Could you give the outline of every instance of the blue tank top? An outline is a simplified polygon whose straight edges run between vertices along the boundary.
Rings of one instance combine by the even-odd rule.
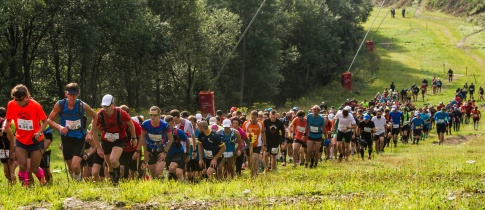
[[[59,107],[62,111],[62,115],[61,113],[59,113],[60,117],[60,125],[67,128],[68,132],[67,136],[70,137],[81,139],[86,134],[86,130],[82,128],[82,116],[84,116],[84,107],[79,107],[83,102],[80,100],[76,100],[76,102],[74,107],[71,111],[68,107],[68,99],[64,99],[66,100],[60,100],[58,101]],[[81,117],[79,114],[79,108],[81,111]],[[62,132],[61,135],[63,135]]]
[[[226,147],[225,153],[226,152],[234,152],[234,151],[236,148],[236,138],[234,134],[234,129],[231,129],[230,133],[228,134],[225,133],[223,129],[221,132],[221,134],[223,143],[225,143]]]
[[[165,139],[166,134],[170,129],[169,130],[169,125],[165,121],[160,119],[160,123],[157,127],[153,127],[151,123],[151,120],[145,120],[142,124],[141,126],[144,131],[146,131],[146,137],[145,139],[147,148],[153,149],[157,149],[164,145],[163,139]]]

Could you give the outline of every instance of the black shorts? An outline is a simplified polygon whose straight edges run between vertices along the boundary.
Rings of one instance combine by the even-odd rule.
[[[304,148],[307,148],[307,146],[306,142],[301,141],[301,140],[296,139],[295,138],[294,143],[302,144],[300,145]]]
[[[128,168],[132,171],[137,171],[137,162],[136,158],[134,161],[132,158],[135,152],[136,151],[123,151],[120,157],[120,161],[119,159],[120,165],[122,165],[126,167],[124,168]]]
[[[158,162],[158,158],[159,156],[163,151],[161,150],[151,149],[149,147],[147,151],[149,152],[150,158],[147,164],[148,165],[153,165],[157,163]]]
[[[479,121],[480,118],[475,118],[474,116],[473,121],[474,123]]]
[[[177,163],[177,168],[182,169],[186,168],[185,167],[185,161],[184,163],[185,155],[184,153],[178,153],[180,154],[175,154],[169,157],[167,156],[165,160],[167,164],[166,165],[167,169],[172,162]]]
[[[382,134],[374,134],[374,140],[378,140],[381,138],[379,137],[384,137],[384,133],[380,133]]]
[[[263,147],[258,146],[260,147],[253,147],[253,153],[255,153],[260,154],[261,152],[261,148]]]
[[[64,160],[72,160],[73,156],[82,157],[84,153],[84,149],[86,142],[84,139],[80,139],[61,135],[62,147],[63,147],[62,152],[63,152]]]
[[[429,130],[429,126],[430,125],[426,124],[424,125],[422,130],[424,131],[422,132],[427,132]]]
[[[311,141],[321,142],[322,140],[322,138],[318,138],[308,137],[308,140]]]
[[[40,165],[39,167],[42,168],[50,168],[51,150],[47,150],[49,151],[44,151],[43,156],[41,160]]]
[[[9,142],[5,135],[3,138],[0,138],[0,153],[5,154],[6,154],[5,157],[7,158],[0,158],[2,164],[3,163],[7,163],[7,159],[9,158],[10,150],[10,140]],[[5,146],[6,148],[3,147]]]
[[[81,167],[88,166],[88,167],[92,167],[93,165],[94,157],[96,153],[97,156],[97,152],[93,152],[95,153],[89,156],[91,157],[89,157],[85,160],[86,159],[82,159],[80,165],[81,163]]]
[[[350,142],[352,138],[352,132],[344,132],[346,133],[339,131],[338,130],[337,137],[337,141],[342,141],[345,137],[345,143],[350,143]]]
[[[416,136],[421,136],[422,130],[420,129],[416,130],[413,130],[413,135]]]
[[[268,144],[266,148],[266,152],[272,155],[277,155],[278,153],[278,147],[280,146],[276,145],[270,145]],[[272,152],[275,151],[277,152]]]
[[[40,149],[44,149],[44,140],[41,141],[37,143],[34,143],[30,145],[26,145],[17,140],[15,142],[15,146],[21,148],[22,148],[28,151],[35,151]],[[30,154],[29,152],[29,156],[30,158]]]
[[[118,139],[113,142],[110,142],[102,140],[101,144],[104,152],[104,154],[109,155],[111,154],[113,146],[114,147],[119,147],[123,149],[125,145],[125,140]]]
[[[436,125],[437,131],[437,133],[445,133],[446,131],[446,124],[438,124]]]
[[[392,128],[391,134],[394,135],[398,135],[400,132],[400,128]]]
[[[293,139],[289,138],[285,138],[285,142],[289,144],[292,144],[294,142]]]
[[[364,135],[362,136],[361,137],[361,138],[359,142],[359,145],[365,147],[365,146],[372,147],[373,141],[372,137],[369,135]],[[365,145],[362,145],[362,142],[365,142]]]
[[[403,125],[402,130],[403,131],[409,131],[410,129],[410,127],[408,123],[407,125]]]
[[[203,159],[205,164],[205,168],[208,169],[210,166],[210,164],[213,159],[209,159],[205,158]],[[217,169],[221,162],[222,162],[222,158],[219,158],[217,161],[217,166],[213,169]]]
[[[187,171],[190,172],[202,171],[203,170],[200,166],[199,164],[199,160],[197,160],[191,159],[187,164]]]
[[[44,134],[44,140],[48,139],[52,141],[53,141],[53,134],[51,133],[46,133],[48,134]]]
[[[91,167],[95,164],[102,165],[103,167],[105,160],[104,162],[104,158],[100,157],[97,153],[98,152],[93,152],[95,153],[91,155],[92,161],[91,166],[89,166],[90,162],[89,164],[89,160],[88,162],[88,166]]]

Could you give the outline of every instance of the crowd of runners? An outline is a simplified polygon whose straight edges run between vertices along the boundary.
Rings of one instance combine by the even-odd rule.
[[[78,99],[81,91],[76,83],[69,83],[65,89],[65,99],[57,101],[47,116],[41,105],[32,98],[26,86],[17,84],[11,91],[11,99],[6,108],[0,107],[1,140],[0,149],[0,158],[3,165],[5,177],[13,184],[17,178],[24,187],[34,183],[34,175],[42,186],[53,181],[50,166],[51,147],[60,146],[65,163],[67,179],[75,181],[89,180],[96,181],[110,180],[116,186],[120,180],[141,179],[160,179],[196,181],[203,179],[231,179],[242,174],[242,170],[249,170],[251,177],[276,170],[280,162],[282,166],[316,168],[321,161],[348,161],[351,156],[364,160],[367,149],[367,159],[373,159],[375,154],[381,155],[386,147],[392,150],[400,143],[405,144],[411,143],[417,145],[428,137],[429,132],[435,129],[439,140],[437,144],[441,145],[445,142],[444,137],[458,131],[460,127],[472,121],[475,130],[482,115],[474,101],[474,84],[458,89],[453,99],[448,102],[435,105],[415,106],[420,88],[423,99],[427,92],[427,83],[425,79],[416,93],[417,84],[398,92],[394,83],[368,101],[347,100],[337,107],[329,107],[323,102],[306,111],[295,107],[285,112],[279,113],[271,108],[243,113],[233,106],[227,115],[218,109],[216,116],[197,114],[193,115],[175,109],[163,114],[158,106],[150,107],[148,119],[141,116],[130,116],[129,109],[126,105],[117,106],[112,95],[105,95],[99,104],[103,107],[96,112],[89,105]],[[441,85],[435,77],[433,81],[433,93],[441,91]],[[53,142],[53,129],[60,132],[61,142]],[[483,88],[479,87],[478,100],[483,100]]]

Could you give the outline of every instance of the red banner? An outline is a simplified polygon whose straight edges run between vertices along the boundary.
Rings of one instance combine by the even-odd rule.
[[[344,73],[343,73],[341,77],[341,81],[342,87],[346,89],[347,90],[351,90],[352,88],[352,77],[351,72],[346,72]]]
[[[199,108],[204,116],[209,113],[213,116],[215,116],[215,103],[214,92],[212,91],[200,91],[199,94],[198,99]]]

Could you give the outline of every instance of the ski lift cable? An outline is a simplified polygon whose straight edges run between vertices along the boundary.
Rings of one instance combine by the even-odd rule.
[[[224,69],[230,59],[232,55],[235,51],[244,37],[254,21],[260,12],[262,8],[267,0],[264,0],[259,7],[241,36],[236,44],[233,48],[232,50],[227,56],[223,64],[219,70],[217,74],[213,79],[212,85],[214,85],[220,76]]]
[[[384,17],[379,25],[374,32],[374,33],[377,32],[380,27],[385,19],[386,19],[387,15],[391,12],[390,11],[389,9],[388,11]],[[394,4],[395,4],[396,0],[393,0],[395,1],[391,4],[391,9]]]
[[[381,5],[376,15],[376,16],[371,24],[371,25],[365,35],[355,55],[349,67],[347,72],[350,72],[350,70],[354,63],[357,56],[360,51],[361,47],[362,49],[363,44],[365,41],[369,33],[372,28],[372,27],[376,20],[383,6],[386,1],[387,0],[384,0]]]

